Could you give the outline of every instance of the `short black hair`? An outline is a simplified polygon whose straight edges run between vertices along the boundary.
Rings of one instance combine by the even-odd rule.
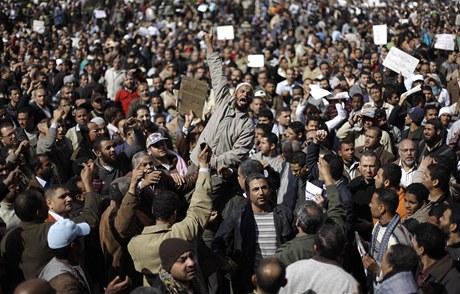
[[[297,151],[293,153],[289,162],[291,164],[297,164],[301,167],[307,166],[306,165],[306,155],[304,152],[300,151]]]
[[[445,166],[441,164],[437,163],[432,163],[434,164],[430,164],[427,168],[429,173],[432,180],[438,180],[438,187],[445,192],[449,191],[450,174],[450,170]]]
[[[299,222],[299,225],[303,232],[307,234],[316,234],[321,226],[324,219],[324,215],[322,209],[316,202],[310,200],[306,200],[304,204],[297,209],[297,218]]]
[[[406,187],[405,192],[405,193],[409,193],[415,195],[419,203],[423,203],[428,201],[429,194],[429,190],[421,183],[413,183]]]
[[[261,110],[258,116],[259,118],[261,117],[265,117],[269,119],[271,121],[273,121],[274,117],[272,111],[269,109],[265,108]]]
[[[315,236],[315,240],[316,250],[319,256],[332,260],[336,260],[342,253],[344,249],[345,242],[345,238],[344,234],[341,229],[337,226],[333,224],[324,224],[318,231]]]
[[[435,111],[439,112],[439,107],[434,104],[427,104],[429,105],[425,105],[424,110],[425,114],[426,114],[428,110],[437,110]]]
[[[108,108],[104,111],[104,118],[106,122],[111,123],[121,111],[118,107],[113,106]]]
[[[36,220],[36,212],[41,209],[44,205],[46,206],[44,198],[42,194],[38,190],[34,189],[29,189],[22,193],[17,196],[14,203],[14,211],[21,221],[30,222]]]
[[[166,220],[170,219],[174,212],[178,209],[180,202],[177,194],[171,191],[166,190],[162,190],[155,196],[152,202],[152,213],[155,219],[166,221]]]
[[[277,145],[278,143],[278,136],[275,134],[271,132],[267,134],[265,134],[261,137],[266,138],[267,138],[267,141],[269,145],[273,144]]]
[[[394,163],[386,163],[381,166],[381,168],[383,172],[383,176],[384,180],[388,180],[390,182],[389,186],[392,187],[399,187],[401,179],[402,174],[401,167],[398,165]]]
[[[96,139],[93,144],[93,150],[97,151],[101,151],[101,145],[103,141],[111,141],[111,139],[109,137],[105,136],[101,136],[97,138]]]
[[[253,173],[258,173],[263,174],[264,172],[264,170],[263,165],[257,160],[250,159],[243,161],[239,166],[239,170],[241,175],[244,177],[246,177]]]
[[[249,195],[250,187],[250,182],[254,180],[257,180],[262,179],[266,181],[268,185],[268,181],[266,177],[265,177],[263,173],[253,173],[249,175],[245,178],[245,189]]]
[[[329,164],[332,178],[337,181],[340,180],[343,175],[344,166],[343,161],[341,157],[337,155],[332,153],[327,153],[329,154],[324,155],[323,159]]]
[[[420,262],[420,258],[412,247],[412,246],[401,244],[394,244],[387,250],[387,254],[386,259],[388,263],[392,268],[393,273],[405,272],[410,271],[414,276],[417,276],[417,272]]]
[[[46,154],[41,153],[34,155],[30,160],[30,167],[33,172],[34,172],[41,167],[42,163],[41,162],[41,158],[48,158],[48,156]]]
[[[442,130],[442,124],[440,120],[436,118],[431,119],[427,120],[425,125],[429,124],[434,126],[436,130]]]
[[[447,240],[446,234],[437,226],[433,224],[429,223],[421,223],[414,227],[412,233],[419,247],[423,247],[426,255],[431,258],[438,260],[442,259],[445,255],[445,248]]]
[[[301,139],[302,141],[305,137],[305,127],[301,122],[295,121],[297,122],[291,122],[289,126],[294,132],[297,135],[301,134]]]
[[[380,188],[375,191],[375,192],[378,196],[378,201],[384,205],[385,209],[389,211],[391,215],[395,215],[399,202],[399,197],[397,193],[392,189],[388,188]]]
[[[260,129],[262,130],[264,135],[271,133],[272,128],[267,124],[260,123],[256,125],[255,129]]]

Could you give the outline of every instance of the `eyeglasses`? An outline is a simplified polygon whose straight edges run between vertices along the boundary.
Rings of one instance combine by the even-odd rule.
[[[13,131],[6,135],[2,136],[3,137],[10,137],[10,138],[14,136],[17,136],[17,133],[14,129]]]

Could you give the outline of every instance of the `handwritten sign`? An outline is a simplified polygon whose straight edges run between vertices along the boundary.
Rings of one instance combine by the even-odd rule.
[[[387,56],[383,62],[383,65],[399,74],[400,73],[407,78],[411,77],[419,61],[418,59],[412,56],[393,46],[390,50]]]
[[[455,35],[453,34],[436,34],[436,41],[434,47],[434,48],[439,49],[453,51],[455,50]]]
[[[262,54],[255,54],[253,55],[248,55],[248,67],[256,67],[254,68],[263,67],[264,65],[264,55]]]
[[[374,25],[373,28],[373,34],[374,44],[377,45],[386,45],[387,43],[387,25],[385,24],[383,25]]]
[[[195,113],[197,117],[202,117],[203,107],[207,96],[208,86],[206,82],[199,81],[189,77],[184,76],[181,81],[180,90],[179,112],[182,114],[188,113],[190,109]]]
[[[232,26],[218,26],[217,29],[217,39],[220,40],[233,40],[234,38],[234,27]]]

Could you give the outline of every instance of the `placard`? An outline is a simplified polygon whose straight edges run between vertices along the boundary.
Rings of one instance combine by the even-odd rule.
[[[399,74],[400,72],[405,78],[410,78],[420,60],[412,56],[393,46],[390,50],[387,56],[383,62],[383,65]]]
[[[383,25],[374,25],[373,28],[373,34],[374,44],[377,45],[386,45],[387,43],[387,25],[385,24]]]
[[[33,22],[32,27],[33,31],[41,33],[44,31],[45,26],[45,22],[43,21],[37,20],[33,20]]]
[[[180,113],[184,115],[188,113],[190,109],[194,112],[196,116],[201,118],[205,101],[207,96],[208,86],[206,82],[199,81],[189,77],[183,76],[181,80],[180,91],[180,97],[179,104],[178,108]]]
[[[332,96],[332,93],[314,84],[310,84],[309,86],[310,90],[310,95],[316,100],[318,100],[324,97],[330,98],[327,96]]]
[[[234,38],[234,27],[232,26],[218,26],[217,29],[217,39],[220,40],[233,40]]]
[[[436,43],[435,41],[434,48],[437,49],[453,51],[455,50],[455,35],[453,34],[436,34],[435,39],[436,37]]]
[[[107,17],[106,11],[105,10],[101,10],[97,9],[95,11],[94,9],[94,14],[96,19],[103,19]]]
[[[252,55],[248,55],[248,67],[250,67],[259,68],[264,66],[264,55],[262,54],[256,54]]]

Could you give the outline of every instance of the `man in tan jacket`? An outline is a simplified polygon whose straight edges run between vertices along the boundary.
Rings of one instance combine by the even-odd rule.
[[[148,285],[155,278],[160,266],[159,246],[165,240],[171,238],[179,238],[191,242],[196,249],[198,241],[210,217],[212,208],[211,201],[211,184],[209,166],[211,155],[210,147],[207,144],[201,151],[198,157],[199,163],[199,174],[195,190],[192,196],[190,205],[185,219],[175,224],[178,204],[178,198],[175,193],[168,191],[162,191],[154,198],[152,206],[154,216],[156,220],[156,224],[151,226],[145,227],[141,235],[136,236],[132,238],[128,245],[128,250],[134,262],[135,269],[144,274],[144,285]]]

